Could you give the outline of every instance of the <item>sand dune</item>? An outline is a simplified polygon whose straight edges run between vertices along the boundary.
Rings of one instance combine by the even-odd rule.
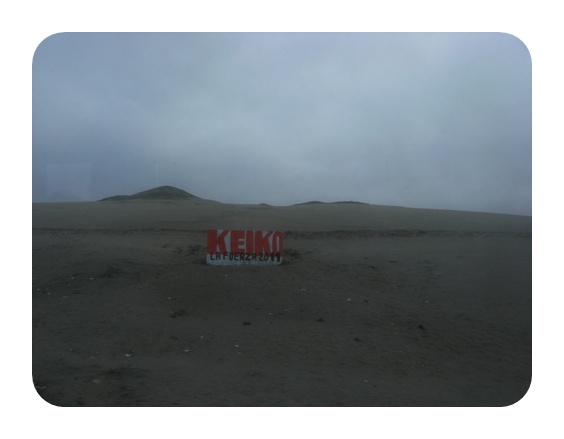
[[[294,206],[236,205],[205,200],[182,191],[158,190],[93,203],[50,203],[33,205],[33,376],[38,393],[52,404],[67,406],[494,406],[514,404],[527,392],[531,376],[531,217],[381,206],[354,203],[308,203]],[[285,231],[284,264],[273,267],[214,267],[204,264],[207,228],[274,230]]]

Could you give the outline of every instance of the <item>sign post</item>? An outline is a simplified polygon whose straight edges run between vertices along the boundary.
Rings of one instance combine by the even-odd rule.
[[[215,230],[208,230],[206,262],[211,265],[278,265],[282,263],[283,238],[283,233],[279,231],[224,230],[217,229]]]

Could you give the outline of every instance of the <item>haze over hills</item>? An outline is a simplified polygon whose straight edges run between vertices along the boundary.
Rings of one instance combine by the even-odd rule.
[[[238,205],[248,205],[248,203],[226,203],[199,197],[182,189],[172,186],[166,185],[157,187],[130,195],[116,195],[97,200],[100,201],[118,201],[141,200],[151,200],[155,201],[162,200],[190,200],[206,202],[212,202],[221,204]],[[412,208],[396,205],[388,205],[372,204],[354,200],[326,201],[313,200],[305,202],[296,203],[285,207],[297,206],[348,205],[371,206],[383,208],[391,208],[412,209],[422,211],[464,212],[478,214],[513,216],[525,216],[530,218],[530,215],[524,215],[508,214],[492,212],[468,211],[447,209],[425,208]],[[270,207],[276,207],[267,203],[260,203],[255,206]]]
[[[166,185],[139,192],[132,195],[116,195],[104,198],[97,201],[115,201],[138,200],[171,200],[194,199],[202,199],[182,189]],[[314,200],[312,201],[294,204],[297,206],[302,205],[327,204],[369,204],[353,200],[347,201],[324,202],[320,201]],[[268,204],[265,203],[260,203],[264,206]]]
[[[186,191],[175,187],[166,185],[139,192],[132,195],[116,195],[97,200],[100,201],[113,201],[136,200],[170,200],[193,199],[201,199],[201,198]],[[368,205],[369,203],[351,200],[328,202],[314,200],[306,202],[293,204],[297,206],[302,205],[325,204],[363,204]],[[267,205],[266,203],[262,203],[259,205]]]

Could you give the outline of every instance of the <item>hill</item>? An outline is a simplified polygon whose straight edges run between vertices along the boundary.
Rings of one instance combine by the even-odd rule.
[[[98,200],[101,201],[114,201],[137,200],[175,200],[193,198],[197,199],[198,197],[183,190],[172,186],[159,186],[161,187],[154,188],[131,195],[117,195]]]

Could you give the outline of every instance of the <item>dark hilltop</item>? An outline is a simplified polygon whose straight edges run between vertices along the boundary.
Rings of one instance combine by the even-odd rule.
[[[154,188],[131,195],[117,195],[98,200],[101,201],[115,201],[138,200],[169,200],[192,199],[197,199],[200,198],[183,190],[172,186],[159,186],[161,187]]]

